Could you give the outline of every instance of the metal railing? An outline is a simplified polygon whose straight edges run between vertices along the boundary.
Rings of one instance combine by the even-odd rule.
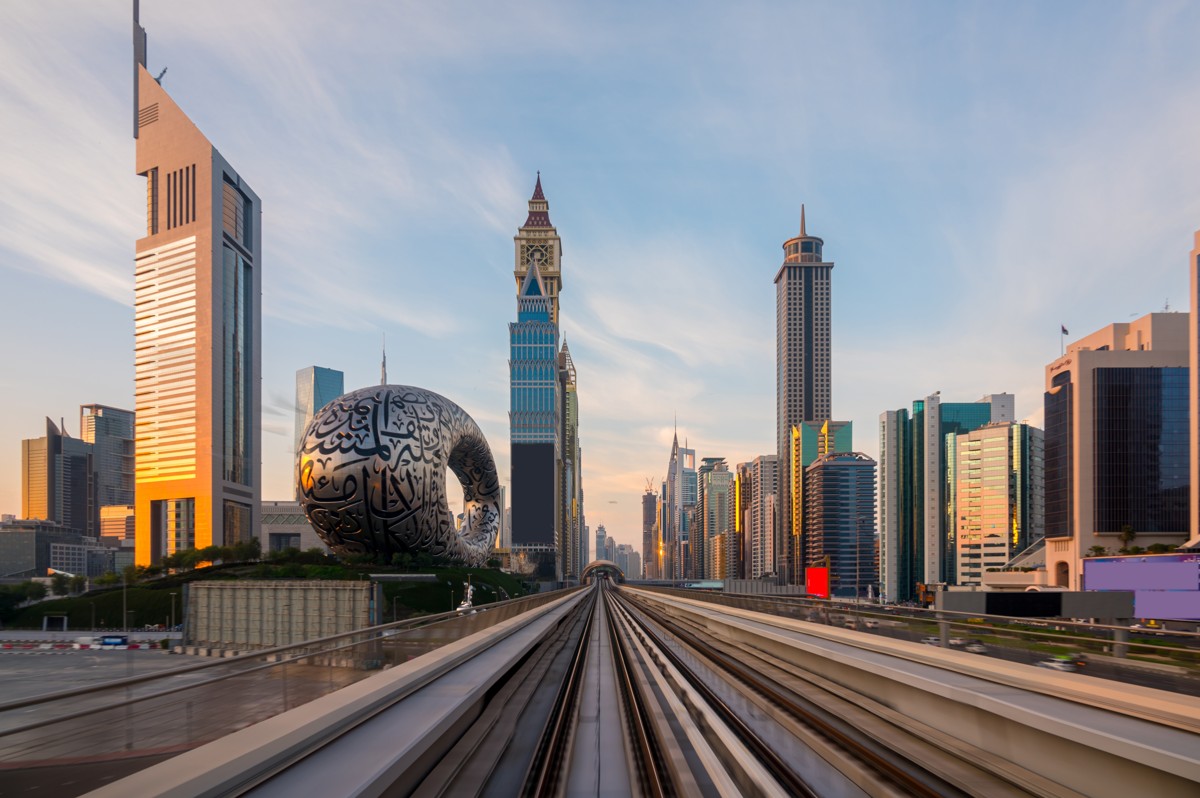
[[[467,614],[455,611],[419,617],[322,638],[59,692],[0,703],[0,772],[50,765],[124,761],[130,766],[118,775],[122,776],[313,700],[378,672],[555,600],[570,591],[555,591],[484,605]]]

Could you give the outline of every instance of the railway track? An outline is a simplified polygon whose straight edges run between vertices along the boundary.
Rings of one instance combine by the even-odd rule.
[[[643,795],[648,796],[1047,796],[1118,795],[1133,783],[1147,786],[1141,794],[1192,796],[1200,775],[1186,698],[1163,699],[1150,690],[1113,711],[1044,695],[1047,675],[905,643],[883,643],[842,631],[818,633],[812,625],[601,582],[589,589],[562,592],[539,609],[510,618],[322,699],[117,782],[104,794],[289,796],[300,794],[483,796]],[[1125,740],[1122,757],[1108,743]],[[1087,768],[1063,768],[1062,762],[1084,762]],[[1075,683],[1065,678],[1059,687],[1067,694]],[[1135,747],[1149,733],[1155,745]]]

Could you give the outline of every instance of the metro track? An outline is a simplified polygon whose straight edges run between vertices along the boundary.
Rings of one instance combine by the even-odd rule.
[[[1029,668],[717,605],[692,598],[612,585],[603,579],[591,587],[550,594],[542,607],[512,616],[481,614],[489,626],[344,689],[114,783],[98,795],[190,795],[519,796],[610,795],[667,796],[1049,796],[1118,795],[1131,783],[1147,787],[1143,794],[1192,796],[1200,774],[1195,744],[1200,706],[1150,690],[1071,697],[1085,681]],[[1087,768],[1061,766],[1086,760]]]

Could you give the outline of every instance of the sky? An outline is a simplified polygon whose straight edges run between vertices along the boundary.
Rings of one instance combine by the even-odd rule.
[[[855,448],[877,457],[879,414],[940,390],[943,401],[971,401],[1002,390],[1016,394],[1017,416],[1040,424],[1045,365],[1059,355],[1061,325],[1074,337],[1154,311],[1188,309],[1188,255],[1200,222],[1200,4],[1162,0],[975,3],[884,2],[488,3],[142,0],[151,74],[168,68],[162,84],[263,200],[263,499],[290,498],[295,371],[312,364],[343,370],[348,390],[378,382],[381,336],[387,335],[389,382],[433,389],[458,403],[480,423],[508,483],[508,322],[515,320],[513,243],[538,171],[564,248],[561,326],[578,371],[586,521],[641,549],[641,492],[664,477],[674,429],[701,457],[724,456],[732,465],[775,450],[775,276],[805,204],[808,232],[822,237],[833,269],[833,416],[854,421]],[[61,418],[77,436],[79,404],[133,405],[133,246],[144,230],[144,180],[135,176],[129,0],[0,3],[0,407],[0,513],[20,514],[20,440],[44,435],[44,417]]]

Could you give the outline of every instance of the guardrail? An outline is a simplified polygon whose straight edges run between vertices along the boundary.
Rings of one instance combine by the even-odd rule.
[[[817,678],[837,687],[841,696],[853,700],[869,712],[920,733],[931,742],[952,752],[960,740],[1064,786],[1063,794],[1100,795],[1127,794],[1132,784],[1138,794],[1161,796],[1195,796],[1200,782],[1200,699],[1132,685],[1116,685],[1071,674],[1051,672],[961,652],[853,632],[720,604],[692,593],[682,597],[659,590],[632,589],[633,594],[669,618],[696,625],[712,635],[766,657],[799,678]]]
[[[1086,654],[1100,662],[1115,657],[1125,669],[1135,667],[1162,672],[1200,677],[1200,633],[1169,630],[1137,629],[1125,626],[1054,619],[1035,619],[819,599],[755,594],[732,594],[659,587],[648,587],[639,589],[804,620],[815,623],[844,626],[886,635],[901,627],[913,636],[936,637],[939,646],[964,645],[973,640],[986,645],[1016,645],[1028,655],[1008,658],[1031,664],[1058,654]]]
[[[121,760],[129,764],[123,775],[294,708],[392,667],[569,594],[562,590],[483,605],[470,615],[454,611],[415,618],[314,640],[48,694],[0,703],[0,773],[55,764]]]

